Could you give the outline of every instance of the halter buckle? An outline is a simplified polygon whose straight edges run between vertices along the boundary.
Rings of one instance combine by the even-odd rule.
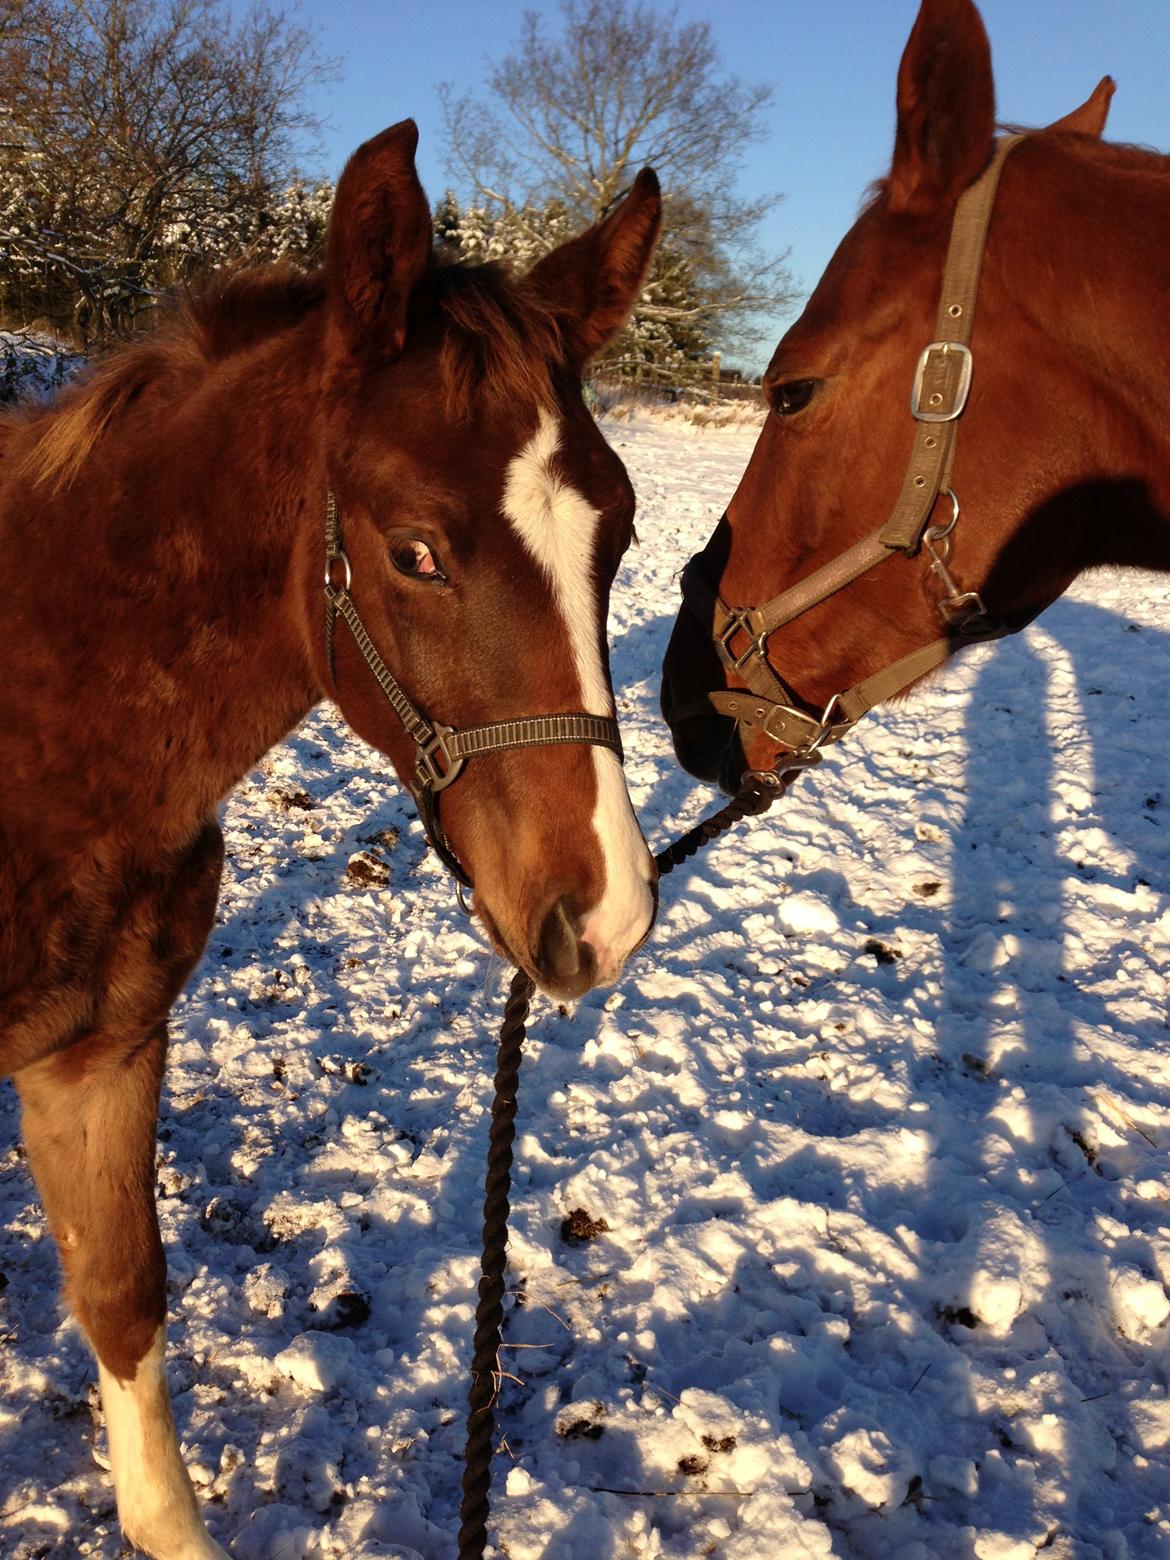
[[[972,353],[966,345],[958,342],[934,341],[924,349],[918,361],[910,397],[910,410],[916,420],[928,423],[941,423],[955,420],[964,410],[970,389],[973,365]],[[929,373],[932,387],[927,391],[926,382]]]
[[[463,757],[453,756],[448,746],[448,740],[455,735],[455,729],[435,722],[430,738],[424,743],[419,742],[416,772],[416,786],[432,793],[438,793],[454,782],[461,773],[466,761]]]
[[[754,658],[766,659],[765,638],[753,632],[750,620],[754,616],[755,608],[728,608],[728,620],[723,630],[717,637],[717,642],[723,662],[738,673]],[[746,633],[750,641],[748,648],[737,656],[731,647],[731,640],[740,632]]]

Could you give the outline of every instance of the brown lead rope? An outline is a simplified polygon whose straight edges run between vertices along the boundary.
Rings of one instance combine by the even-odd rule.
[[[535,984],[527,973],[519,969],[513,976],[498,1043],[483,1214],[483,1251],[474,1339],[458,1553],[459,1560],[481,1560],[485,1550],[495,1428],[494,1405],[498,1390],[510,1184],[520,1066],[527,1016]],[[819,753],[791,757],[784,772],[753,775],[731,802],[660,851],[655,858],[660,877],[669,873],[746,817],[760,815],[784,794],[798,773],[818,761]]]

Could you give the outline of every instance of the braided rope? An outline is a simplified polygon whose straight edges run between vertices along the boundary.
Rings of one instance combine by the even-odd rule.
[[[535,984],[525,971],[517,970],[513,977],[498,1044],[494,1100],[491,1121],[483,1219],[483,1253],[472,1363],[458,1560],[480,1560],[485,1548],[492,1459],[494,1452],[494,1404],[498,1388],[498,1357],[501,1341],[510,1180],[520,1062],[528,1009]]]
[[[522,1044],[534,982],[520,969],[513,977],[499,1038],[483,1213],[483,1252],[471,1372],[458,1560],[481,1560],[485,1550],[495,1428],[494,1405],[498,1390],[510,1185]],[[807,760],[765,781],[752,779],[729,803],[660,851],[655,858],[660,876],[665,876],[746,817],[760,815],[783,795],[802,768],[809,767]]]

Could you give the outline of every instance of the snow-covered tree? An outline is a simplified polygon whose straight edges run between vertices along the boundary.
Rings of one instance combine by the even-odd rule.
[[[125,328],[160,288],[209,264],[258,252],[298,252],[314,244],[318,192],[295,182],[294,154],[313,122],[301,103],[307,87],[325,73],[308,33],[262,3],[237,15],[225,0],[4,0],[0,23],[0,310],[9,322],[39,319],[86,342]]]

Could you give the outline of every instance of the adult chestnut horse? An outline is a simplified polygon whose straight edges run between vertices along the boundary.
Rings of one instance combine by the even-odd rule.
[[[581,366],[616,332],[641,285],[661,221],[657,180],[645,171],[615,213],[516,280],[500,268],[448,265],[435,258],[429,209],[415,172],[416,127],[405,121],[358,149],[338,185],[323,274],[244,273],[147,341],[126,348],[55,406],[0,423],[0,1059],[21,1094],[27,1151],[65,1267],[68,1299],[97,1354],[120,1517],[128,1539],[159,1560],[223,1556],[200,1520],[175,1437],[164,1374],[164,1263],[153,1198],[155,1124],[170,1005],[196,961],[213,920],[223,848],[214,807],[231,786],[326,693],[423,799],[431,831],[474,882],[475,904],[496,945],[552,992],[572,996],[614,976],[652,924],[654,870],[622,782],[605,648],[607,591],[632,532],[633,491],[581,401]]]
[[[780,343],[764,378],[771,413],[723,520],[684,578],[686,598],[665,659],[662,705],[682,764],[733,789],[746,768],[768,772],[788,754],[836,739],[870,704],[891,696],[967,643],[1022,628],[1086,569],[1109,563],[1170,569],[1170,158],[1099,141],[1113,84],[1107,79],[1075,114],[996,153],[991,52],[971,0],[924,0],[900,66],[893,166],[837,251],[802,315]],[[954,231],[958,261],[943,275]],[[990,214],[984,247],[977,226]]]

